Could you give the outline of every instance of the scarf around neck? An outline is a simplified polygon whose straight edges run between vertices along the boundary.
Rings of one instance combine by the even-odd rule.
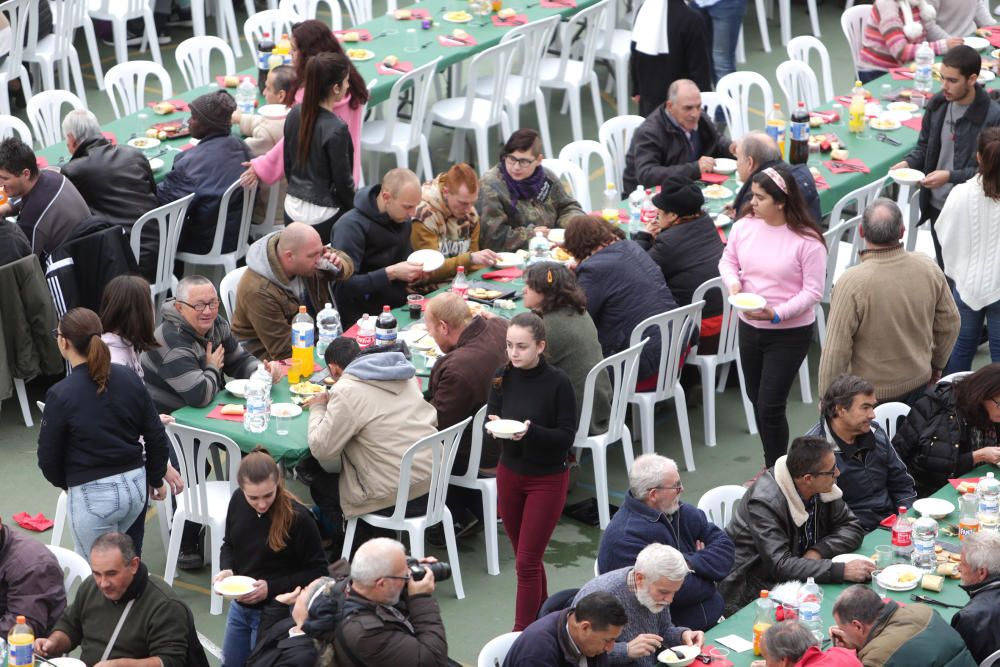
[[[545,182],[546,182],[546,176],[543,168],[539,165],[531,175],[525,179],[520,181],[514,180],[506,170],[505,161],[501,160],[499,164],[500,175],[507,186],[511,196],[511,207],[515,207],[520,199],[529,200],[536,198]]]

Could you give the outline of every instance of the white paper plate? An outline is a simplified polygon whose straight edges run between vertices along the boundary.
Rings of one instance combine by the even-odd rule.
[[[996,74],[991,71],[986,69],[982,69],[979,74],[977,81],[981,83],[984,83],[992,81],[996,78]]]
[[[730,225],[735,221],[730,217],[724,213],[720,213],[714,220],[714,223],[717,228],[724,227]]]
[[[908,102],[897,101],[888,104],[886,108],[890,111],[903,111],[911,114],[919,110],[915,104]]]
[[[984,50],[990,47],[990,42],[986,38],[975,36],[968,36],[963,39],[964,44],[978,51]]]
[[[902,127],[901,122],[893,118],[884,116],[871,120],[869,124],[872,129],[879,131],[892,131],[897,130]]]
[[[160,139],[149,137],[136,137],[128,140],[127,144],[132,147],[142,150],[149,150],[155,148],[160,145]]]
[[[837,563],[846,563],[857,560],[863,560],[874,563],[871,559],[866,556],[859,554],[840,554],[842,555],[835,556],[832,560],[832,562]]]
[[[703,195],[705,199],[726,199],[733,196],[733,191],[723,185],[712,184],[703,189]]]
[[[685,667],[692,664],[701,652],[701,647],[680,645],[671,647],[672,650],[665,650],[659,653],[657,657],[658,662],[676,667]],[[677,657],[673,650],[675,650],[686,656],[682,659]]]
[[[282,104],[267,104],[258,108],[257,113],[264,118],[274,120],[282,120],[288,115],[289,108]]]
[[[547,235],[547,239],[553,243],[561,244],[565,242],[565,229],[561,228],[554,228],[549,230]]]
[[[759,295],[746,292],[742,292],[738,294],[729,296],[728,301],[733,308],[738,311],[747,312],[759,310],[766,306],[766,299]]]
[[[296,417],[302,414],[302,408],[299,406],[292,403],[272,403],[270,413],[272,417]]]
[[[511,439],[513,435],[523,432],[526,429],[524,423],[516,420],[504,419],[493,421],[487,421],[485,425],[486,430],[491,433],[494,437],[504,439]]]
[[[918,170],[909,168],[903,168],[891,170],[887,173],[893,180],[902,185],[918,185],[925,177],[924,173]]]
[[[79,659],[68,656],[61,657],[45,659],[47,663],[59,667],[86,667],[86,663]],[[36,664],[39,662],[36,657]]]
[[[246,594],[252,592],[255,579],[247,576],[233,575],[217,582],[213,586],[213,590],[217,593],[225,597],[236,598]]]
[[[498,259],[495,266],[499,268],[503,268],[518,267],[524,264],[524,260],[517,253],[511,252],[498,252]]]
[[[246,387],[248,382],[248,379],[237,379],[226,382],[225,389],[230,393],[241,398],[245,398]]]
[[[917,500],[913,504],[913,508],[919,513],[924,516],[929,516],[935,519],[942,519],[955,511],[955,505],[947,500],[936,498],[925,498]]]
[[[150,168],[155,172],[163,168],[165,163],[161,158],[154,158],[149,159]]]
[[[407,259],[408,263],[413,264],[422,265],[425,272],[431,272],[441,267],[445,261],[445,257],[441,252],[431,249],[423,249],[414,252],[409,255]]]
[[[372,51],[367,49],[347,49],[355,55],[349,57],[353,62],[362,62],[370,60],[374,58],[376,54]]]
[[[715,165],[713,171],[718,174],[728,175],[734,173],[737,168],[737,164],[736,160],[727,158],[715,158]]]
[[[882,119],[888,119],[897,121],[901,124],[911,119],[914,115],[910,112],[901,110],[888,110],[883,112],[881,116]]]
[[[895,591],[904,591],[911,590],[917,587],[920,583],[923,571],[915,566],[903,564],[896,564],[885,568],[879,576],[879,583],[888,590]],[[907,573],[915,575],[915,579],[901,583],[899,581],[899,577]]]
[[[461,12],[458,11],[454,12],[447,12],[442,17],[444,21],[451,23],[462,24],[471,22],[474,17],[467,12]]]

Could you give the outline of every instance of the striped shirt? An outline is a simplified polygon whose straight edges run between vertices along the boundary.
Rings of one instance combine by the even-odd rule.
[[[861,70],[871,70],[886,71],[915,60],[917,48],[926,40],[936,55],[947,51],[947,36],[936,25],[930,28],[921,21],[919,6],[911,6],[913,20],[922,27],[920,35],[911,41],[904,32],[904,22],[901,10],[896,0],[876,0],[864,28],[859,63]]]

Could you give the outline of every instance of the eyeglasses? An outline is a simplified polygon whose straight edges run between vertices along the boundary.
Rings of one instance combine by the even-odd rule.
[[[407,576],[395,576],[387,575],[381,578],[388,579],[400,580],[408,583],[412,578],[410,574],[405,575]]]
[[[837,474],[838,470],[837,466],[835,465],[831,470],[827,471],[814,472],[808,473],[814,476],[833,476]]]
[[[512,167],[516,166],[525,169],[531,166],[535,162],[537,158],[525,159],[527,158],[518,158],[512,155],[506,155],[504,159],[508,167]]]
[[[177,299],[176,301],[195,310],[197,312],[201,313],[207,308],[211,310],[217,310],[220,305],[220,301],[218,299],[208,302],[200,302],[193,304]]]
[[[675,491],[683,490],[684,486],[680,482],[676,485],[672,486],[660,486],[652,487],[651,491],[652,490],[677,490]]]
[[[987,400],[990,400],[994,405],[994,406],[1000,409],[1000,401],[992,397]]]
[[[62,335],[58,329],[59,328],[54,328],[50,330],[50,335],[55,339],[57,339]]]

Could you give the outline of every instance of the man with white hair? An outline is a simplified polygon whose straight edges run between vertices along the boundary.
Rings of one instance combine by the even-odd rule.
[[[607,592],[614,596],[625,610],[628,619],[610,654],[610,664],[625,663],[652,667],[657,664],[657,656],[661,648],[684,644],[700,646],[704,639],[704,632],[681,626],[675,626],[671,619],[670,605],[690,571],[683,555],[672,547],[661,544],[650,544],[639,553],[633,566],[625,567],[600,575],[583,586],[576,594],[574,605],[593,592]]]
[[[981,663],[990,655],[1000,649],[1000,633],[996,632],[1000,624],[1000,534],[988,532],[979,532],[966,537],[963,543],[958,569],[961,576],[961,586],[971,598],[965,607],[954,615],[951,620],[952,627],[959,632],[976,661]]]
[[[710,522],[703,511],[680,500],[683,489],[676,463],[671,459],[655,454],[647,454],[636,458],[629,474],[629,490],[621,507],[612,519],[601,540],[598,556],[598,571],[603,573],[632,565],[642,549],[653,543],[670,545],[682,554],[690,571],[670,606],[670,613],[675,622],[696,630],[708,630],[718,621],[724,605],[722,597],[716,589],[716,583],[728,575],[734,563],[735,546],[725,531]]]

